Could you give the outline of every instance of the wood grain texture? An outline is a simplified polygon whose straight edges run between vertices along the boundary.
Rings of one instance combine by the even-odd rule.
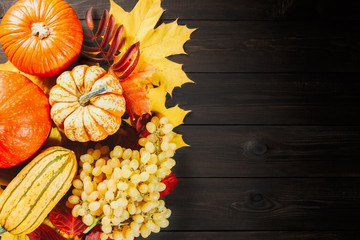
[[[166,205],[173,210],[169,228],[158,234],[153,234],[150,239],[267,240],[360,240],[359,224],[360,208],[360,164],[359,160],[360,130],[359,122],[360,54],[359,42],[360,36],[358,25],[360,1],[317,0],[162,0],[162,7],[167,9],[160,22],[169,22],[179,17],[179,23],[198,29],[185,46],[188,56],[182,55],[169,58],[183,64],[183,68],[197,84],[188,84],[174,90],[172,99],[168,100],[168,107],[176,104],[193,111],[185,120],[185,125],[176,129],[192,147],[180,149],[174,157],[178,162],[174,169],[181,182],[172,194],[165,197]],[[108,0],[67,0],[74,8],[82,20],[88,7],[95,6],[95,19],[99,19],[103,9],[110,6]],[[1,0],[0,5],[0,19],[5,12],[16,0]],[[114,0],[129,11],[138,0]],[[7,59],[0,49],[0,63]]]
[[[180,105],[184,109],[192,109],[184,124],[295,124],[302,125],[306,124],[319,125],[323,124],[334,125],[359,124],[360,116],[354,109],[360,109],[360,87],[359,74],[354,73],[294,74],[239,74],[227,73],[221,74],[193,73],[188,76],[197,84],[186,84],[180,88],[176,88],[168,102],[168,106]]]
[[[198,0],[183,0],[179,1],[173,0],[163,0],[162,6],[166,11],[163,16],[164,19],[174,19],[178,18],[183,19],[201,20],[205,19],[218,20],[325,20],[330,19],[345,20],[359,20],[359,15],[357,10],[360,8],[360,3],[357,1],[347,1],[345,5],[342,0],[330,0],[326,1],[322,0],[224,0],[220,1]],[[100,18],[103,9],[110,9],[110,1],[106,0],[102,1],[94,0],[66,0],[77,12],[79,18],[84,19],[86,11],[92,5],[96,13],[95,18]],[[130,11],[138,0],[116,0],[114,1],[128,11]],[[0,19],[6,11],[16,0],[2,0],[0,3]]]
[[[358,240],[360,236],[360,232],[358,231],[293,231],[238,231],[208,232],[161,232],[158,234],[152,234],[150,238],[153,240],[163,240],[167,239],[176,240],[217,240],[221,239],[232,240]]]
[[[358,221],[354,221],[360,215],[360,208],[359,204],[360,198],[358,187],[360,179],[298,178],[214,178],[210,179],[204,178],[181,178],[178,187],[169,195],[165,197],[166,204],[172,211],[169,229],[178,231],[189,230],[195,231],[240,230],[254,231],[273,230],[327,230],[331,229],[342,230],[358,230]]]
[[[183,69],[187,72],[231,72],[236,73],[247,72],[358,72],[360,68],[360,49],[357,44],[360,34],[356,25],[350,25],[345,22],[336,22],[330,25],[320,22],[277,22],[221,21],[178,21],[181,25],[185,24],[191,28],[200,28],[192,34],[192,40],[184,46],[189,55],[180,55],[169,58],[175,61],[184,64]],[[0,56],[0,62],[6,61],[5,55],[1,51]]]
[[[360,177],[360,154],[358,150],[360,143],[360,128],[356,126],[351,127],[315,126],[190,126],[181,126],[178,131],[183,134],[185,141],[192,147],[178,150],[174,158],[178,161],[174,169],[175,174],[180,177]]]

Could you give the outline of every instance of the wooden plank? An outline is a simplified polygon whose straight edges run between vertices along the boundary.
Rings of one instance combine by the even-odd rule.
[[[316,125],[327,124],[359,124],[360,116],[355,109],[360,109],[360,84],[359,79],[360,75],[356,73],[306,74],[222,74],[192,73],[188,76],[197,84],[186,84],[180,88],[176,88],[168,102],[168,106],[180,105],[184,109],[192,109],[184,124],[302,124],[311,124]]]
[[[184,230],[198,231],[239,230],[256,231],[274,230],[272,231],[291,230],[327,230],[331,229],[342,230],[358,230],[360,207],[360,193],[359,189],[360,179],[356,178],[352,179],[306,178],[301,179],[291,178],[230,178],[226,179],[215,178],[211,179],[197,178],[180,179],[180,185],[169,195],[165,197],[166,204],[172,211],[169,230],[185,231]]]
[[[211,232],[164,232],[162,231],[158,234],[152,234],[150,237],[151,240],[162,240],[166,239],[177,240],[217,240],[221,239],[232,240],[296,240],[358,240],[360,235],[360,231],[233,231]]]
[[[165,19],[190,19],[197,20],[206,19],[229,20],[308,20],[345,19],[358,20],[359,16],[358,12],[360,5],[359,1],[347,1],[345,5],[342,0],[333,0],[329,1],[319,0],[224,0],[220,1],[198,0],[184,0],[180,1],[172,0],[162,0],[162,7],[167,10],[162,17]],[[106,0],[102,1],[94,0],[81,1],[75,0],[66,0],[74,8],[81,19],[84,19],[85,13],[88,8],[92,5],[97,13],[95,18],[99,18],[102,10],[110,8],[110,1]],[[116,0],[114,1],[128,11],[130,11],[138,0]],[[0,3],[0,19],[6,11],[15,1],[11,0],[2,0]]]
[[[360,177],[360,154],[359,150],[360,140],[360,127],[335,126],[221,126],[182,126],[176,131],[182,133],[184,138],[191,148],[178,149],[174,157],[178,161],[173,170],[180,177]]]
[[[352,24],[345,22],[270,22],[218,21],[214,22],[208,21],[180,21],[180,24],[185,24],[191,27],[200,28],[192,34],[192,40],[184,46],[188,54],[169,58],[184,64],[183,69],[187,72],[291,72],[358,72],[360,68],[359,58],[360,50],[357,46],[357,41],[360,37],[360,31]]]
[[[360,72],[359,51],[357,40],[360,36],[360,32],[356,25],[345,22],[332,23],[314,22],[274,22],[210,21],[180,21],[180,24],[185,24],[192,28],[199,27],[199,29],[193,33],[191,41],[184,46],[189,55],[181,55],[170,58],[184,64],[183,69],[187,72],[308,72]],[[0,62],[6,61],[4,54],[0,54]]]

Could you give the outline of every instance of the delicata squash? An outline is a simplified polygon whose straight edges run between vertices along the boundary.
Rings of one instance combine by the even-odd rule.
[[[77,170],[77,163],[75,154],[70,150],[60,147],[52,147],[47,149],[34,158],[28,165],[23,168],[17,176],[13,179],[0,196],[0,234],[8,232],[14,235],[24,235],[32,232],[42,223],[49,213],[66,193],[71,186],[72,182]]]

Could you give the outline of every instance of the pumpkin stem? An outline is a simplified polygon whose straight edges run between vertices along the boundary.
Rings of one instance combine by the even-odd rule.
[[[4,227],[0,226],[0,235],[3,233],[7,232],[7,231]]]
[[[101,94],[105,93],[107,91],[108,87],[107,85],[103,85],[102,87],[95,89],[80,96],[79,95],[78,101],[80,105],[84,107],[90,104],[90,99],[95,96]]]
[[[31,28],[32,32],[33,35],[38,37],[38,38],[42,40],[42,39],[46,38],[50,35],[49,28],[42,22],[40,23],[33,23]]]

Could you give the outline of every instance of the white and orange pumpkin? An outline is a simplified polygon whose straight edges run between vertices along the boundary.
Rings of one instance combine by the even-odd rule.
[[[56,125],[60,128],[64,130],[65,134],[70,140],[82,142],[93,141],[100,141],[113,134],[120,128],[121,122],[121,118],[125,112],[126,108],[126,104],[123,95],[123,91],[118,79],[107,73],[102,67],[94,66],[81,65],[76,67],[71,71],[67,71],[61,74],[57,79],[56,84],[51,90],[49,96],[49,100],[51,107],[51,117]]]

